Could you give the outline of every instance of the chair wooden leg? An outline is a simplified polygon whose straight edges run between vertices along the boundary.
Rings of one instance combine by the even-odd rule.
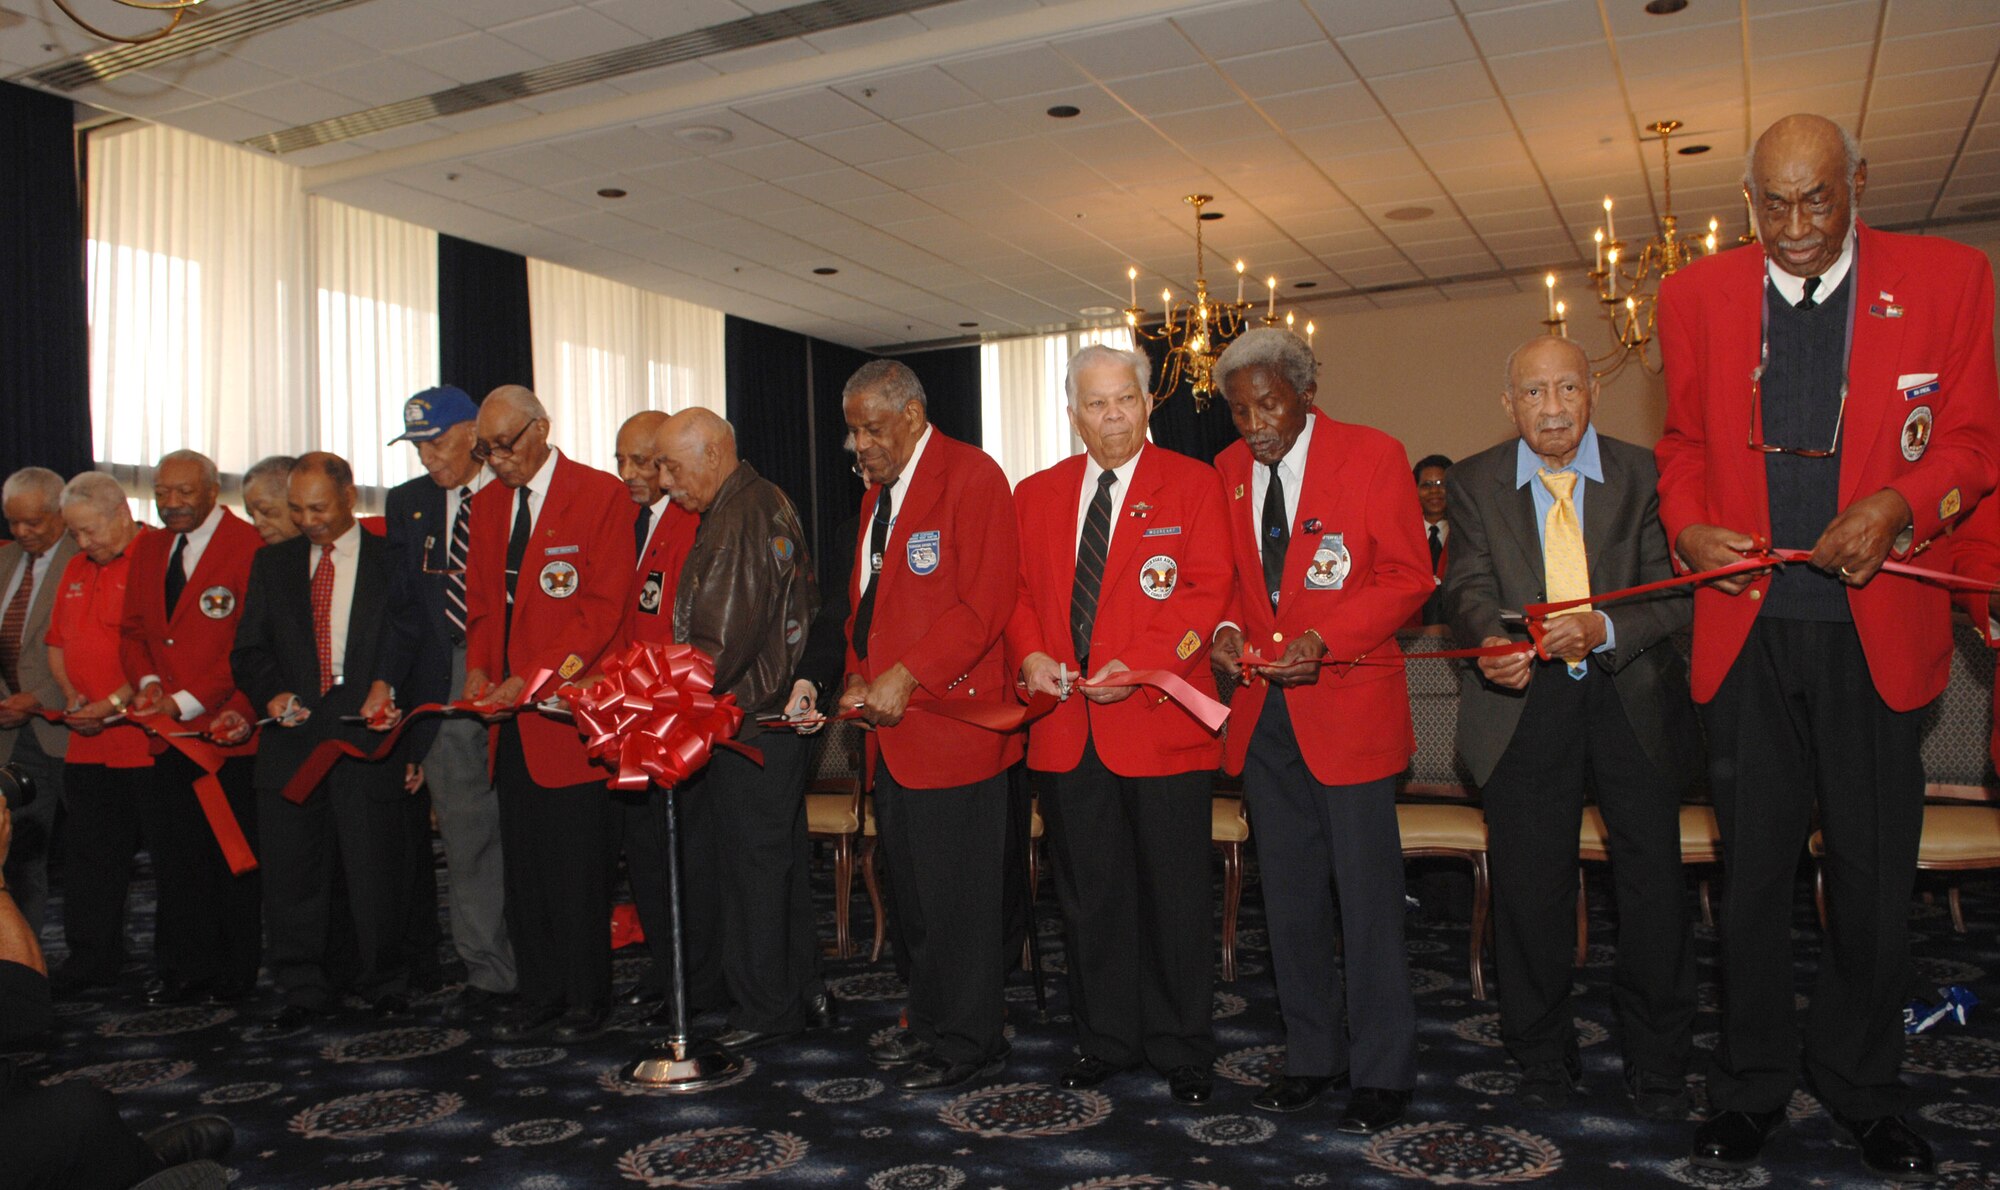
[[[1483,969],[1483,949],[1489,924],[1490,900],[1490,876],[1487,855],[1484,851],[1472,852],[1473,896],[1469,946],[1469,967],[1473,999],[1483,1001],[1487,999]]]
[[[1967,932],[1963,916],[1959,884],[1954,880],[1948,885],[1947,900],[1951,919],[1955,932],[1962,935]]]
[[[864,838],[861,849],[860,862],[864,885],[872,907],[874,923],[872,948],[870,954],[871,963],[879,960],[884,944],[886,933],[886,922],[875,862],[876,840],[872,838]]]
[[[1575,966],[1580,968],[1587,965],[1588,953],[1588,925],[1586,883],[1584,870],[1579,865],[1578,876],[1578,887],[1575,916],[1576,920]]]
[[[1711,880],[1704,878],[1698,881],[1698,893],[1703,925],[1712,929],[1715,923],[1713,913]]]
[[[833,953],[836,958],[846,959],[853,953],[850,925],[851,895],[854,861],[853,835],[844,834],[837,837],[834,844],[834,870],[836,925],[836,936]]]
[[[1824,859],[1815,863],[1815,901],[1819,923],[1823,933],[1827,928],[1827,915],[1825,894]]]
[[[1224,889],[1222,927],[1222,977],[1225,982],[1233,982],[1236,978],[1236,937],[1242,885],[1241,844],[1234,842],[1220,844],[1224,877]]]

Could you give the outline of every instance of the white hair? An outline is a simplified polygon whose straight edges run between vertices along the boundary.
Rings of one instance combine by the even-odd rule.
[[[4,485],[0,485],[0,503],[13,501],[16,497],[32,494],[40,498],[45,509],[54,510],[59,507],[64,488],[64,482],[59,474],[47,468],[32,466],[17,471],[6,478]]]
[[[1318,365],[1310,346],[1294,333],[1277,327],[1260,327],[1244,333],[1226,348],[1213,366],[1212,381],[1215,390],[1224,391],[1230,375],[1243,368],[1260,366],[1268,368],[1287,381],[1297,393],[1303,394],[1314,385]]]
[[[1085,369],[1102,364],[1122,364],[1129,368],[1140,391],[1145,394],[1149,389],[1152,360],[1142,351],[1120,349],[1108,344],[1098,343],[1084,346],[1072,355],[1068,363],[1064,382],[1068,403],[1073,410],[1076,406],[1078,397],[1078,375]]]
[[[89,505],[110,516],[117,510],[129,510],[125,491],[118,481],[106,473],[95,471],[86,471],[71,479],[62,489],[61,504],[64,509],[76,505]]]
[[[220,488],[220,476],[216,464],[207,456],[191,449],[179,449],[162,456],[159,462],[161,467],[174,462],[192,462],[198,465],[205,483],[212,487]]]

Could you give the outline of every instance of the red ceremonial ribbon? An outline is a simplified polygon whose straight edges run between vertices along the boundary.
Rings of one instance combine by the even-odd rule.
[[[569,695],[574,718],[592,758],[615,768],[610,787],[627,790],[678,784],[706,765],[715,747],[726,747],[762,764],[761,751],[730,738],[740,730],[745,714],[731,694],[714,694],[715,661],[693,645],[638,642],[604,665],[602,680]]]
[[[1221,730],[1230,715],[1227,706],[1196,688],[1179,674],[1163,669],[1117,671],[1077,684],[1082,688],[1152,687],[1175,702],[1213,733]]]

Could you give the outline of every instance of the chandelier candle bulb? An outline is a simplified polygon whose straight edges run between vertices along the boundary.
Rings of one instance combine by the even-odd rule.
[[[1314,322],[1308,321],[1306,328],[1306,335],[1309,348],[1311,347],[1315,330]]]
[[[1246,263],[1239,259],[1235,264],[1235,270],[1237,274],[1237,281],[1236,304],[1240,305],[1244,304],[1245,271]]]
[[[1566,302],[1558,301],[1555,308],[1556,333],[1567,339],[1566,316]]]
[[[1166,325],[1170,328],[1174,325],[1171,293],[1171,289],[1162,289],[1163,312]]]
[[[1295,320],[1295,312],[1288,311],[1285,321],[1286,326],[1288,330],[1292,330]]]
[[[1545,275],[1545,284],[1549,316],[1552,321],[1557,317],[1557,301],[1554,295],[1554,290],[1556,283],[1555,273],[1551,272]]]
[[[1616,293],[1618,274],[1617,266],[1619,253],[1617,247],[1612,247],[1607,254],[1606,287],[1605,296],[1609,299],[1616,299]]]
[[[1705,238],[1705,249],[1708,254],[1712,254],[1716,252],[1717,248],[1717,236],[1712,230]]]
[[[1594,232],[1595,250],[1595,261],[1594,272],[1600,273],[1604,272],[1604,241],[1605,237],[1603,229],[1599,228]]]
[[[1608,196],[1603,199],[1603,208],[1606,218],[1605,230],[1608,238],[1615,243],[1617,239],[1613,214],[1613,199]]]
[[[1277,279],[1274,275],[1266,279],[1268,292],[1267,311],[1267,319],[1273,319],[1275,315],[1275,296]]]
[[[1137,271],[1136,267],[1128,267],[1128,282],[1130,297],[1129,305],[1136,309],[1138,306],[1136,292],[1136,283]]]

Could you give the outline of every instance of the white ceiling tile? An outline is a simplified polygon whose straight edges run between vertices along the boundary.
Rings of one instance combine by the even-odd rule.
[[[1218,66],[1237,88],[1254,99],[1313,90],[1353,80],[1355,76],[1345,59],[1331,43],[1323,41],[1272,52],[1223,60]]]
[[[1122,79],[1108,84],[1106,89],[1141,116],[1156,116],[1238,103],[1238,92],[1210,66],[1204,64]]]
[[[1956,129],[1962,131],[1969,125],[1977,100],[1968,96],[1943,102],[1895,108],[1880,108],[1870,104],[1864,134],[1870,138],[1881,136],[1893,137],[1942,130]]]
[[[786,135],[795,137],[827,132],[879,122],[878,117],[861,106],[830,90],[822,89],[767,101],[737,104],[734,109],[737,113]]]
[[[1396,121],[1407,138],[1421,147],[1440,142],[1477,138],[1505,145],[1514,141],[1515,127],[1508,110],[1497,98],[1479,102],[1398,114]]]
[[[825,54],[878,45],[904,38],[924,34],[929,30],[910,14],[898,14],[814,33],[803,37],[806,42]]]
[[[1455,195],[1461,190],[1482,189],[1533,189],[1542,183],[1541,173],[1523,157],[1518,162],[1503,164],[1490,164],[1458,170],[1438,170],[1436,174],[1439,184]],[[1437,160],[1452,160],[1448,156],[1438,155]]]
[[[457,80],[394,57],[382,57],[314,77],[313,85],[347,96],[362,109],[426,95],[452,88]]]
[[[867,78],[835,88],[850,100],[863,106],[882,118],[894,120],[979,104],[983,97],[935,66]]]
[[[838,199],[867,197],[891,192],[891,187],[860,170],[845,168],[780,179],[779,185],[796,194],[811,198],[817,202],[830,202]]]
[[[912,14],[929,29],[944,29],[979,23],[1034,10],[1039,6],[1036,0],[959,0],[955,2],[924,9]]]
[[[1621,113],[1625,107],[1622,93],[1614,86],[1606,86],[1523,94],[1508,94],[1507,102],[1517,125],[1524,130],[1565,126],[1574,120],[1579,112]]]
[[[1748,24],[1748,46],[1753,57],[1787,55],[1857,43],[1873,44],[1882,7],[1874,0],[1847,0],[1814,5],[1809,19],[1801,20],[1795,13],[1752,18]]]
[[[1627,76],[1635,78],[1676,74],[1695,69],[1729,68],[1740,71],[1743,60],[1743,43],[1739,27],[1732,24],[1714,24],[1621,38],[1616,43],[1619,61]]]
[[[511,23],[489,26],[490,31],[505,40],[554,62],[562,62],[643,43],[647,39],[632,29],[592,10],[583,8],[567,8]]]
[[[545,59],[493,34],[477,32],[400,52],[401,57],[417,66],[463,83],[481,81],[547,64]]]
[[[557,147],[536,145],[504,152],[483,155],[473,158],[470,163],[480,168],[527,185],[538,185],[575,176],[583,167],[581,160],[567,154]]]
[[[718,72],[702,61],[686,61],[619,75],[604,81],[605,85],[622,94],[639,94],[688,86],[718,77]]]
[[[282,86],[246,93],[234,101],[243,108],[282,122],[286,125],[301,125],[352,112],[364,106],[347,96],[302,83],[291,83]]]
[[[1670,14],[1652,14],[1641,4],[1607,4],[1605,11],[1611,25],[1613,36],[1620,39],[1664,32],[1673,32],[1697,26],[1738,23],[1741,13],[1738,0],[1692,0],[1686,9]],[[1758,3],[1769,3],[1771,0],[1749,0],[1754,15]],[[1780,5],[1788,4],[1791,0],[1777,0]]]
[[[1259,0],[1246,6],[1234,6],[1214,12],[1196,13],[1175,18],[1175,23],[1202,49],[1213,58],[1227,58],[1306,45],[1324,39],[1318,23],[1299,0]]]
[[[767,180],[826,171],[840,166],[839,162],[801,143],[793,141],[780,141],[766,145],[718,155],[714,160],[733,169]]]
[[[947,151],[1022,137],[1025,131],[1014,119],[990,106],[957,109],[932,115],[908,118],[898,121],[898,127],[935,148]]]
[[[1369,78],[1470,61],[1476,57],[1476,50],[1456,17],[1374,32],[1341,37],[1339,44],[1353,65],[1364,77]]]
[[[1925,33],[1958,29],[1974,23],[1990,23],[2000,20],[2000,12],[1976,0],[1901,0],[1888,8],[1886,36],[1893,38]]]
[[[1532,52],[1569,45],[1602,44],[1605,35],[1595,0],[1549,0],[1544,3],[1509,8],[1504,11],[1471,13],[1467,19],[1475,43],[1482,55],[1491,56]]]
[[[1601,42],[1490,58],[1487,63],[1501,92],[1511,100],[1521,95],[1616,87],[1617,76],[1610,50]]]
[[[747,10],[730,0],[675,0],[671,3],[662,3],[657,0],[599,0],[591,6],[595,11],[650,38],[664,38],[737,20],[747,15]]]
[[[1888,40],[1883,43],[1877,69],[1881,74],[1899,74],[1993,61],[2000,52],[2000,24],[1986,24],[1949,31]]]
[[[582,204],[538,188],[525,188],[480,196],[471,200],[471,205],[526,223],[532,223],[585,213],[589,210]]]
[[[805,138],[807,143],[838,160],[856,165],[865,165],[880,161],[920,155],[928,151],[926,143],[891,124],[877,123],[871,125]]]
[[[1178,30],[1168,24],[1160,23],[1064,40],[1055,44],[1056,50],[1090,75],[1100,79],[1116,79],[1155,72],[1172,67],[1194,65],[1201,61],[1201,54]]]
[[[1990,70],[1990,64],[1973,64],[1942,70],[1912,74],[1878,75],[1869,94],[1870,109],[1899,107],[1932,102],[1958,96],[1976,95],[1984,85]]]
[[[1289,131],[1316,128],[1362,120],[1381,120],[1382,106],[1361,82],[1351,82],[1260,100],[1257,105],[1282,129]]]
[[[267,113],[217,103],[173,113],[170,118],[171,124],[211,139],[233,142],[281,130],[287,123]]]
[[[788,40],[716,54],[706,59],[708,65],[725,74],[741,73],[820,56],[816,49],[799,39]]]
[[[225,99],[238,94],[282,84],[290,80],[288,76],[241,58],[219,53],[201,55],[192,62],[179,63],[171,79],[175,84],[202,95]]]
[[[293,78],[302,78],[376,57],[376,50],[351,39],[318,29],[310,22],[301,22],[262,32],[234,43],[233,54]]]
[[[1422,110],[1490,99],[1495,94],[1484,67],[1475,63],[1460,63],[1372,79],[1368,83],[1391,113]]]
[[[1668,74],[1629,77],[1627,89],[1631,108],[1645,124],[1656,118],[1678,118],[1692,107],[1725,104],[1740,105],[1744,97],[1744,78],[1742,65],[1738,62],[1690,69]]]
[[[944,63],[942,69],[985,98],[996,100],[1041,93],[1079,85],[1087,81],[1068,60],[1046,45],[999,54]]]
[[[359,6],[319,14],[312,18],[312,28],[336,34],[385,52],[393,52],[403,47],[427,44],[468,33],[476,24],[448,11],[448,6],[411,0],[400,0],[396,5]]]
[[[1407,142],[1388,119],[1379,119],[1356,121],[1307,130],[1296,134],[1291,139],[1315,162],[1379,152],[1407,152]]]
[[[1330,34],[1337,37],[1386,29],[1453,16],[1450,0],[1307,0],[1307,4]]]

